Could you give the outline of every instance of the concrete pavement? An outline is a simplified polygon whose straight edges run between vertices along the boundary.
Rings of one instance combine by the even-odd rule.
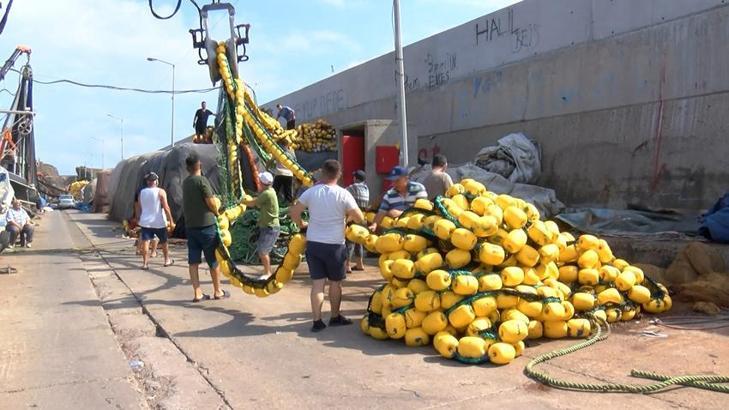
[[[655,395],[593,394],[563,391],[546,388],[524,377],[522,371],[529,358],[572,342],[538,342],[529,347],[525,356],[508,366],[466,366],[440,359],[431,348],[411,349],[396,341],[381,342],[362,335],[357,326],[330,328],[316,335],[310,332],[308,285],[304,265],[294,279],[280,293],[265,299],[256,298],[229,287],[233,294],[231,299],[193,304],[189,302],[192,294],[184,261],[185,246],[172,247],[178,265],[164,269],[159,257],[149,271],[141,271],[131,243],[121,243],[114,225],[99,215],[74,213],[72,217],[94,245],[103,250],[103,258],[140,301],[145,310],[231,407],[311,408],[315,407],[364,408],[480,407],[497,405],[506,408],[537,406],[541,408],[572,408],[608,405],[612,408],[633,408],[640,406],[655,408],[722,408],[725,397],[717,393],[681,388]],[[729,362],[718,359],[726,354],[727,329],[710,332],[660,329],[666,338],[645,337],[640,334],[649,326],[648,318],[618,326],[608,341],[544,366],[553,375],[580,381],[645,382],[628,377],[630,369],[635,368],[670,374],[704,373],[729,374]],[[375,269],[370,267],[367,272],[352,274],[346,285],[343,307],[345,314],[357,319],[364,312],[369,294],[381,281]]]
[[[10,409],[35,407],[61,409],[94,408],[145,408],[146,404],[123,353],[119,347],[92,285],[77,253],[72,249],[89,244],[78,230],[64,221],[60,212],[43,217],[37,230],[33,249],[19,249],[12,253],[6,252],[0,257],[0,263],[13,265],[19,272],[11,275],[0,275],[0,382],[0,408]]]
[[[0,275],[2,309],[0,313],[0,408],[253,408],[368,408],[499,407],[578,408],[604,406],[611,408],[725,408],[725,395],[680,387],[655,395],[593,394],[548,389],[524,377],[521,370],[531,357],[573,342],[538,342],[528,347],[524,356],[508,366],[467,366],[439,358],[431,347],[411,349],[396,341],[381,342],[362,335],[357,326],[330,328],[316,335],[310,332],[308,289],[305,266],[279,294],[261,300],[225,285],[234,294],[230,299],[193,304],[184,258],[184,244],[173,246],[177,266],[162,268],[162,258],[154,259],[151,270],[142,272],[131,241],[120,238],[121,231],[101,214],[55,213],[43,218],[35,248],[0,257],[20,269],[17,275]],[[544,366],[552,375],[576,381],[645,383],[627,376],[632,367],[671,375],[693,373],[729,374],[727,339],[729,330],[695,331],[659,328],[665,339],[641,335],[650,325],[647,318],[617,327],[607,341]],[[371,290],[382,283],[374,267],[352,275],[345,289],[343,312],[353,318],[361,317]],[[144,365],[132,370],[129,365],[132,360]],[[66,222],[67,217],[76,222],[78,229]]]

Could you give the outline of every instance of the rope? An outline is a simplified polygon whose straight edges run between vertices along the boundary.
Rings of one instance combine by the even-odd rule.
[[[551,387],[568,390],[587,392],[618,393],[638,393],[645,394],[659,392],[671,386],[679,385],[697,388],[722,393],[729,393],[729,385],[721,385],[729,382],[729,376],[713,375],[692,375],[668,376],[641,370],[631,370],[631,376],[658,381],[658,383],[641,385],[633,384],[607,383],[584,383],[561,380],[535,369],[540,364],[545,363],[555,358],[567,355],[595,344],[608,338],[610,331],[610,325],[601,319],[593,316],[591,321],[595,329],[592,335],[586,340],[569,347],[552,351],[538,356],[529,362],[524,369],[524,374],[534,380]],[[605,332],[602,331],[605,325]]]

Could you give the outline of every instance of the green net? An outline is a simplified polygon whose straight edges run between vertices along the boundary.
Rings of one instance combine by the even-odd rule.
[[[259,233],[259,229],[257,225],[259,217],[259,211],[255,208],[250,208],[236,221],[230,229],[232,237],[232,243],[229,250],[232,259],[237,263],[248,265],[261,263],[255,251]],[[287,251],[288,242],[291,235],[299,232],[298,228],[288,215],[288,208],[280,208],[279,213],[279,220],[281,228],[281,232],[277,241],[270,255],[272,264],[277,264],[281,262]],[[303,219],[307,219],[305,215]]]

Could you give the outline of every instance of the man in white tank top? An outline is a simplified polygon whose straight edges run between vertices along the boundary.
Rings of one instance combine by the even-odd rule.
[[[162,249],[165,260],[164,267],[173,265],[174,261],[169,256],[169,250],[167,242],[168,234],[168,220],[170,229],[174,229],[174,223],[168,203],[166,193],[164,189],[158,187],[159,176],[155,173],[151,172],[145,176],[146,188],[140,192],[137,204],[137,213],[139,215],[139,224],[141,228],[142,253],[143,263],[142,269],[147,271],[149,259],[149,245],[151,240],[156,236],[159,240],[159,245]]]

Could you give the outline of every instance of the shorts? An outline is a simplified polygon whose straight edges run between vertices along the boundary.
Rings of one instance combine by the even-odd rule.
[[[204,136],[206,134],[207,126],[205,125],[196,125],[195,127],[196,135]]]
[[[166,228],[151,228],[141,227],[141,232],[140,237],[142,241],[151,241],[155,236],[159,239],[159,243],[162,244],[166,243],[168,239],[168,233]]]
[[[202,262],[201,254],[203,254],[207,263],[210,268],[214,268],[218,265],[215,255],[215,251],[219,244],[219,240],[216,225],[210,225],[210,226],[198,228],[186,228],[188,251],[188,265],[196,265]]]
[[[347,252],[345,244],[329,244],[307,241],[305,253],[310,273],[310,277],[314,280],[323,279],[327,279],[331,281],[341,281],[346,279],[346,268],[345,264],[346,260]]]
[[[353,243],[355,242],[346,241],[347,251],[348,258],[351,259],[354,257],[359,257],[357,258],[364,256],[364,246],[361,244]]]
[[[296,125],[296,120],[295,119],[287,121],[286,125],[286,129],[289,130],[295,129]]]
[[[277,227],[260,227],[256,250],[257,254],[269,254],[272,250],[280,234],[280,227],[276,226]]]

